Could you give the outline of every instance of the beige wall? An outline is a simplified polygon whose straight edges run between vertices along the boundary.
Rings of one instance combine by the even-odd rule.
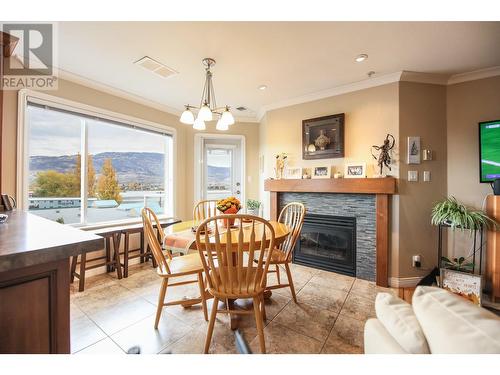
[[[177,151],[176,160],[177,172],[175,177],[176,191],[176,216],[184,220],[191,218],[193,203],[193,181],[194,165],[193,154],[194,132],[190,126],[182,124],[178,121],[178,116],[162,111],[100,91],[68,81],[60,80],[58,90],[45,93],[66,99],[153,122],[177,129]],[[4,96],[4,118],[2,148],[2,188],[4,192],[16,196],[16,170],[17,116],[17,92],[7,91]],[[227,133],[244,135],[246,140],[246,167],[250,180],[246,186],[248,196],[256,196],[258,191],[258,177],[257,173],[259,125],[255,123],[237,123],[231,127]],[[206,132],[215,133],[214,124],[208,124]]]
[[[401,154],[400,177],[398,189],[399,197],[399,273],[400,277],[410,277],[425,276],[437,263],[437,229],[430,224],[430,213],[435,202],[446,196],[446,165],[447,161],[446,146],[446,86],[407,82],[400,82],[399,91],[399,142]],[[429,149],[433,151],[433,161],[422,161],[417,165],[410,165],[406,164],[407,142],[407,136],[421,136],[421,149]],[[419,182],[408,182],[407,177],[408,170],[416,170],[419,174]],[[422,255],[422,267],[418,269],[412,267],[412,255]],[[423,171],[431,171],[431,182],[423,182]]]
[[[467,205],[478,209],[482,207],[484,197],[492,192],[490,185],[479,182],[479,157],[478,122],[500,119],[500,76],[483,79],[451,85],[447,87],[447,112],[448,122],[447,126],[448,138],[448,169],[447,173],[448,195],[454,196]],[[471,239],[468,235],[458,232],[453,233],[449,231],[448,240],[449,238],[448,256],[456,256],[469,255],[472,247]]]
[[[369,153],[372,144],[381,144],[387,133],[392,133],[397,140],[399,136],[398,124],[399,120],[398,109],[398,83],[381,86],[278,109],[267,112],[261,123],[260,140],[260,153],[264,158],[264,172],[261,176],[261,198],[267,207],[269,203],[269,195],[263,191],[263,179],[273,176],[274,157],[277,153],[284,152],[289,155],[289,167],[332,166],[343,173],[344,163],[350,161],[366,161],[369,176],[374,174],[376,162]],[[302,160],[302,120],[345,112],[345,158],[316,160]],[[397,196],[392,203],[392,238],[390,267],[392,275],[398,275],[397,245],[398,209]],[[396,144],[393,175],[397,177],[399,173],[399,144]]]

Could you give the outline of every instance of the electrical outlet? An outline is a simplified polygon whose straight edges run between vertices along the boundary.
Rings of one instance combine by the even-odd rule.
[[[418,171],[408,171],[408,181],[413,182],[417,182],[418,180]]]
[[[421,259],[420,255],[414,255],[412,258],[412,266],[416,268],[420,268],[421,266]]]
[[[430,182],[431,180],[431,175],[430,171],[424,171],[423,174],[423,178],[424,182]]]

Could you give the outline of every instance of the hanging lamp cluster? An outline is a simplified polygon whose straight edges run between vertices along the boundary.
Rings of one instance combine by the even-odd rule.
[[[185,124],[192,125],[195,130],[205,130],[206,126],[205,122],[217,119],[216,129],[221,131],[228,130],[229,126],[235,123],[235,121],[229,106],[217,107],[214,88],[212,81],[212,75],[211,68],[215,65],[216,61],[211,58],[205,58],[201,61],[205,67],[206,73],[206,77],[199,108],[188,104],[185,106],[185,110],[180,117],[180,122]],[[193,110],[197,110],[196,119]]]

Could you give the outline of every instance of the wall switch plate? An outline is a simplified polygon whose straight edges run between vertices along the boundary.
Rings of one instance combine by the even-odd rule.
[[[413,182],[417,182],[418,180],[418,171],[408,171],[408,181]]]
[[[421,266],[421,259],[420,255],[416,255],[412,256],[412,266],[416,268],[420,268]]]
[[[424,171],[423,174],[423,178],[424,182],[430,182],[431,180],[431,175],[430,171]]]

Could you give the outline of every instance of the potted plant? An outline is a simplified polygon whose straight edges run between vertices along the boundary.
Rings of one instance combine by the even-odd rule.
[[[261,208],[261,202],[257,200],[251,199],[247,199],[246,206],[246,210],[247,214],[257,216],[259,216],[260,206]]]
[[[227,197],[229,198],[222,199],[218,201],[217,202],[217,209],[224,214],[236,214],[241,208],[241,204],[239,200],[235,197]],[[223,225],[227,228],[234,226],[234,219],[228,219],[224,221]]]
[[[490,229],[498,227],[498,223],[482,211],[480,210],[473,210],[458,202],[456,198],[452,196],[447,198],[443,201],[438,203],[433,207],[431,217],[431,223],[434,225],[447,225],[454,229],[458,229],[463,231],[467,230],[472,233],[473,231],[484,228],[488,228]]]

